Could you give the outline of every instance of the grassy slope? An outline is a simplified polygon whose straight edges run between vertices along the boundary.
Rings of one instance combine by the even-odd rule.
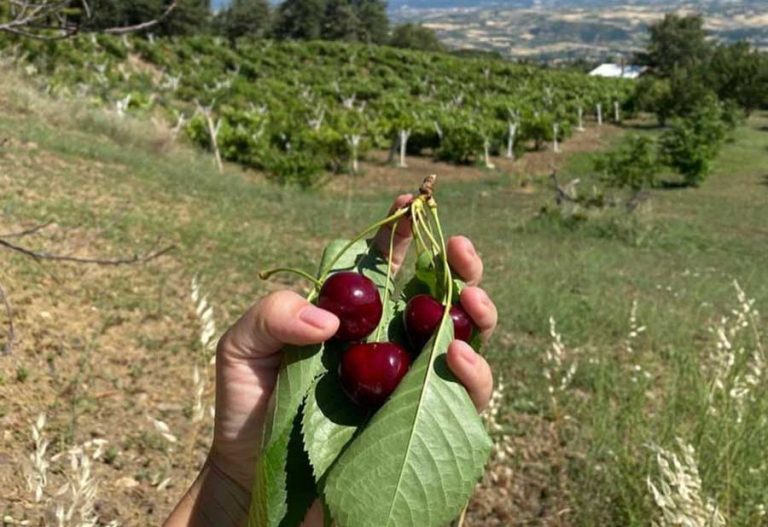
[[[204,455],[208,427],[197,428],[188,418],[193,399],[192,366],[203,363],[196,342],[198,327],[188,296],[190,277],[199,274],[222,329],[252,300],[280,283],[260,284],[255,272],[278,263],[311,267],[326,240],[351,234],[385,210],[395,192],[414,189],[419,173],[387,188],[365,178],[312,193],[276,188],[234,169],[219,177],[209,159],[184,149],[165,150],[163,134],[140,123],[117,124],[106,116],[42,99],[17,87],[0,86],[0,138],[10,138],[0,151],[0,232],[54,219],[57,224],[24,243],[62,252],[92,255],[130,253],[162,240],[179,244],[172,256],[143,266],[113,269],[43,264],[3,251],[0,279],[16,309],[18,342],[14,357],[0,361],[0,413],[7,436],[0,438],[0,449],[19,460],[29,440],[28,424],[38,412],[47,409],[54,452],[97,435],[108,439],[114,452],[93,470],[102,483],[103,518],[160,520]],[[439,197],[448,232],[472,236],[486,261],[486,285],[498,303],[502,320],[495,342],[487,352],[497,371],[507,379],[507,403],[502,413],[512,429],[517,455],[511,464],[516,478],[482,489],[469,517],[478,525],[513,524],[542,516],[553,520],[562,508],[571,508],[568,523],[646,525],[650,506],[644,482],[649,454],[642,446],[652,440],[667,444],[692,429],[700,393],[685,395],[703,354],[713,346],[706,328],[735,303],[731,280],[736,278],[762,308],[768,303],[768,270],[765,263],[768,117],[756,116],[726,148],[711,179],[699,190],[654,191],[650,211],[610,232],[588,226],[573,230],[533,219],[540,207],[551,202],[551,191],[539,180],[531,192],[520,192],[509,177],[490,173],[471,181],[459,177],[440,183]],[[552,316],[580,365],[572,390],[553,417],[541,373],[543,352],[550,345],[548,317]],[[632,299],[638,300],[638,320],[648,328],[635,343],[638,360],[652,374],[650,403],[630,388],[620,349],[627,332]],[[20,477],[0,475],[1,487],[13,489],[6,508],[18,519],[29,496]],[[719,474],[719,460],[709,460],[701,467],[706,484],[730,505],[731,492]],[[182,440],[176,445],[164,441],[145,416],[163,419]],[[579,174],[587,165],[582,155],[572,158],[565,173]],[[141,493],[117,483],[125,475],[137,479]],[[172,488],[163,492],[152,486],[170,476]]]

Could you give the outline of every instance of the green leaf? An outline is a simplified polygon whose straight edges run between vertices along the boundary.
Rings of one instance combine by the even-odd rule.
[[[301,418],[302,412],[299,412],[293,424],[287,449],[286,475],[287,505],[287,512],[279,527],[298,527],[304,519],[309,508],[318,496],[307,454],[303,447],[301,432]]]
[[[298,348],[286,348],[278,379],[270,402],[271,406],[265,428],[265,436],[264,447],[257,463],[253,487],[250,514],[250,526],[269,527],[278,526],[288,511],[286,483],[286,466],[288,458],[288,448],[293,423],[298,413],[302,401],[315,378],[322,370],[321,354],[323,346],[318,345]]]
[[[333,265],[332,271],[350,270],[356,267],[362,255],[368,253],[368,243],[364,240],[359,240],[352,245],[345,253],[341,255]],[[343,239],[338,239],[329,243],[324,250],[319,268],[318,278],[322,278],[323,274],[330,269],[331,263],[350,241]]]
[[[477,481],[482,474],[492,443],[465,389],[455,380],[446,363],[445,354],[453,336],[451,319],[446,317],[391,398],[374,416],[368,425],[343,453],[329,471],[325,488],[325,498],[339,527],[427,527],[444,525],[456,517],[470,496]]]
[[[366,421],[367,413],[351,402],[342,390],[337,368],[338,360],[338,350],[334,357],[328,357],[329,366],[326,374],[317,379],[307,396],[302,427],[305,447],[310,458],[315,480],[319,482],[361,425]]]

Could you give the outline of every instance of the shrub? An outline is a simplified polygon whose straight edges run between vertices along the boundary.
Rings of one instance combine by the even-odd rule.
[[[660,167],[656,142],[652,138],[636,135],[629,135],[612,151],[597,158],[595,162],[595,168],[602,173],[607,185],[618,188],[630,188],[634,190],[639,190],[657,185],[657,177]]]
[[[690,186],[697,186],[704,181],[711,171],[711,165],[718,153],[726,136],[727,127],[724,121],[721,106],[715,104],[702,107],[689,117],[675,121],[671,128],[660,137],[660,154],[664,163],[674,169],[683,176],[686,184]]]

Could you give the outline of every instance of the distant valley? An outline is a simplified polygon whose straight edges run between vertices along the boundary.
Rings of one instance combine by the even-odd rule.
[[[687,2],[674,0],[617,1],[613,0],[575,0],[569,1],[539,0],[479,1],[457,0],[395,0],[390,2],[390,14],[394,22],[417,21],[435,30],[442,41],[451,48],[467,48],[498,52],[507,57],[558,62],[565,60],[585,59],[590,61],[617,60],[621,57],[629,58],[633,52],[643,47],[647,26],[668,11],[700,12],[706,16],[708,29],[715,38],[728,41],[746,39],[763,48],[768,50],[768,2],[761,0]]]

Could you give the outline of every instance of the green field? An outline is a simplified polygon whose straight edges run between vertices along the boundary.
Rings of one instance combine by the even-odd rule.
[[[489,171],[467,168],[475,177],[447,176],[439,180],[437,193],[448,233],[470,236],[485,260],[485,284],[500,309],[500,326],[486,353],[505,388],[500,417],[510,454],[494,460],[470,507],[466,525],[647,525],[662,515],[645,480],[660,480],[654,445],[679,453],[676,438],[693,446],[703,486],[699,511],[714,499],[730,525],[764,525],[764,504],[768,503],[768,469],[763,452],[768,440],[768,394],[764,377],[765,326],[756,313],[744,314],[746,325],[724,333],[732,343],[733,367],[719,353],[714,328],[741,308],[732,281],[736,280],[763,312],[768,304],[768,114],[757,114],[738,130],[717,161],[715,173],[698,189],[655,190],[636,212],[628,215],[621,206],[574,221],[553,213],[554,193],[547,178],[538,176],[523,190],[516,169]],[[36,520],[64,498],[54,495],[65,474],[54,470],[43,500],[35,504],[15,460],[26,459],[32,446],[29,427],[40,412],[48,414],[49,455],[98,437],[108,440],[107,452],[94,461],[102,522],[158,523],[197,471],[209,441],[210,422],[195,423],[189,418],[195,401],[194,366],[208,373],[203,399],[210,405],[212,374],[198,342],[199,327],[189,295],[190,280],[196,275],[210,299],[220,331],[261,294],[278,287],[303,287],[295,281],[260,283],[257,271],[282,264],[312,269],[328,239],[351,235],[384,213],[397,192],[414,190],[424,173],[405,171],[402,179],[340,176],[326,189],[302,191],[270,185],[262,176],[230,165],[220,176],[210,157],[183,145],[171,146],[167,130],[146,122],[118,118],[71,102],[50,100],[0,70],[0,117],[0,232],[17,231],[48,220],[55,223],[17,242],[37,249],[84,256],[128,255],[168,244],[177,245],[169,255],[140,266],[110,268],[41,262],[0,248],[0,282],[14,308],[17,340],[13,355],[0,359],[0,451],[13,461],[0,461],[1,514]],[[560,180],[581,177],[580,192],[591,192],[589,151],[562,157]],[[566,348],[563,365],[556,368],[546,354],[552,349],[551,316]],[[550,394],[543,372],[549,368],[557,382],[576,363],[572,378]],[[146,416],[164,421],[178,440],[169,442]],[[633,301],[640,330],[630,337]]]

